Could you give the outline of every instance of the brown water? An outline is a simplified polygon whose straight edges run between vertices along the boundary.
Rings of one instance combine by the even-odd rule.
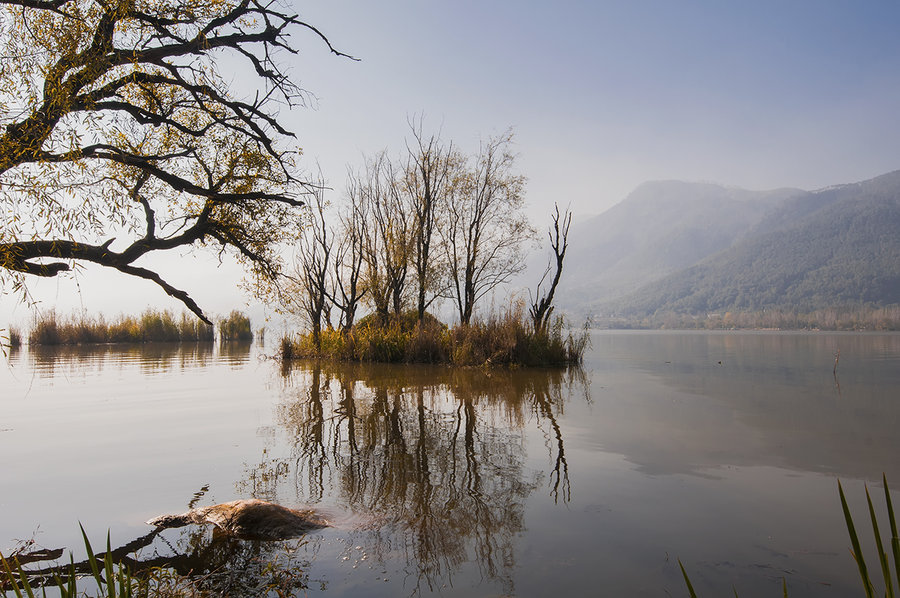
[[[285,371],[256,345],[18,351],[0,371],[0,551],[6,554],[28,539],[84,557],[78,521],[100,546],[108,529],[114,548],[139,539],[138,561],[198,572],[210,571],[209,588],[233,595],[262,595],[270,585],[301,595],[404,596],[435,593],[465,596],[672,596],[686,595],[676,559],[682,559],[700,595],[779,595],[784,577],[792,597],[861,595],[837,496],[836,479],[840,476],[860,524],[865,524],[863,481],[879,491],[882,471],[900,488],[900,335],[867,334],[596,332],[583,370],[490,371],[411,366],[300,364]],[[195,526],[151,536],[145,519],[249,496],[323,511],[336,525],[295,540],[273,543],[238,541]],[[834,376],[834,353],[842,354]]]

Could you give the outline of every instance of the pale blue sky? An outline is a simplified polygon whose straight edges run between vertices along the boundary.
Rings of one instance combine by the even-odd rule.
[[[301,79],[319,97],[318,110],[297,116],[304,147],[330,169],[333,154],[341,165],[361,151],[401,145],[406,114],[423,111],[461,145],[475,146],[478,137],[511,126],[517,130],[522,169],[530,177],[529,199],[537,208],[558,199],[583,212],[600,213],[645,180],[667,178],[710,181],[753,188],[792,186],[811,188],[857,180],[900,168],[900,109],[900,4],[893,2],[686,2],[682,1],[564,2],[340,2],[314,2],[301,14],[322,28],[337,46],[363,59],[359,64],[329,58],[312,47],[299,59]],[[344,172],[338,168],[333,176],[338,185]]]
[[[359,165],[362,156],[384,148],[402,150],[407,116],[424,112],[428,124],[466,150],[476,150],[479,138],[514,127],[521,172],[528,176],[529,212],[541,229],[554,201],[573,207],[577,217],[603,212],[643,181],[661,179],[701,180],[755,189],[791,186],[809,189],[866,179],[900,167],[900,1],[646,1],[590,2],[371,0],[319,0],[294,4],[304,18],[324,32],[336,47],[361,59],[358,63],[332,56],[312,36],[296,35],[300,56],[285,56],[297,80],[317,97],[313,107],[282,115],[297,134],[310,168],[317,160],[339,199],[347,164]],[[57,302],[63,310],[84,306],[90,311],[135,312],[149,304],[180,310],[180,305],[149,283],[114,274],[103,276],[88,274],[81,279],[81,295],[74,299],[74,284],[45,280],[35,292],[47,307]],[[190,271],[185,260],[166,260],[172,282],[187,289],[211,313],[225,313],[245,299],[234,291],[235,269]],[[23,308],[12,308],[8,297],[0,300],[0,315],[21,319]]]

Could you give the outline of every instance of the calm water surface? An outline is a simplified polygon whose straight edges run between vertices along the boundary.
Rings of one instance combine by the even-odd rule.
[[[865,523],[863,483],[880,490],[882,471],[900,489],[900,334],[597,332],[583,369],[507,371],[303,363],[284,370],[255,345],[18,351],[0,369],[0,549],[5,555],[30,538],[45,548],[64,548],[83,559],[78,521],[100,545],[108,529],[114,546],[140,547],[135,558],[149,564],[169,563],[178,570],[212,571],[211,588],[232,595],[256,595],[270,585],[297,595],[370,596],[458,595],[463,596],[686,596],[676,558],[683,560],[700,595],[779,595],[785,577],[792,597],[861,595],[837,496],[836,479],[841,478],[860,523]],[[252,496],[295,507],[314,506],[333,520],[336,526],[292,541],[267,543],[234,540],[203,528],[174,529],[153,537],[143,521],[160,514]],[[840,363],[833,376],[834,354],[840,350]]]

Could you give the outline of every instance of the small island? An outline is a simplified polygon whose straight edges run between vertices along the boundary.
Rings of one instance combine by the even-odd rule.
[[[576,332],[566,329],[562,318],[556,318],[551,325],[537,328],[527,321],[520,304],[496,316],[450,327],[428,313],[421,321],[414,310],[384,317],[372,314],[363,318],[347,330],[330,328],[320,331],[316,337],[312,332],[282,336],[278,356],[283,360],[310,358],[322,358],[351,361],[398,363],[432,363],[465,366],[561,366],[581,363],[589,339],[587,330]]]

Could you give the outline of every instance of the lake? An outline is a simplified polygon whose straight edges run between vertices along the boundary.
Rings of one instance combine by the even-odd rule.
[[[214,591],[234,595],[278,594],[337,596],[580,596],[585,595],[686,596],[677,558],[683,562],[699,595],[780,596],[783,577],[792,596],[862,596],[836,489],[841,479],[867,548],[873,547],[862,484],[869,484],[879,514],[886,521],[880,476],[900,487],[900,335],[769,332],[602,332],[595,332],[582,370],[486,370],[437,367],[298,363],[284,369],[258,345],[109,347],[18,350],[0,369],[0,551],[7,555],[28,540],[84,558],[79,521],[100,548],[108,529],[113,547],[134,543],[137,561],[208,574],[203,582]],[[196,526],[150,535],[147,518],[250,496],[322,511],[335,526],[287,542],[238,541]]]

